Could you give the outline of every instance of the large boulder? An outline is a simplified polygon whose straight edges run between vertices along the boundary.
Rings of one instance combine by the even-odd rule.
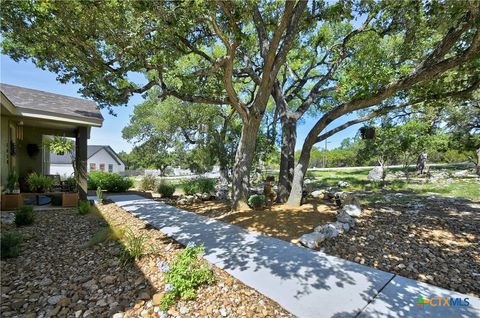
[[[315,232],[311,232],[313,233],[308,233],[303,235],[299,238],[299,242],[303,245],[309,248],[317,248],[319,247],[321,242],[325,241],[325,236],[321,233]]]
[[[344,206],[343,207],[341,211],[345,213],[346,213],[352,217],[358,217],[360,216],[362,211],[360,206],[355,204],[348,204]]]
[[[355,222],[354,218],[347,213],[347,212],[342,209],[338,212],[336,217],[338,222],[344,223],[349,225],[349,228],[351,228],[355,226]]]
[[[367,178],[370,180],[377,181],[379,181],[383,179],[384,170],[382,167],[378,166],[376,166],[370,171]]]

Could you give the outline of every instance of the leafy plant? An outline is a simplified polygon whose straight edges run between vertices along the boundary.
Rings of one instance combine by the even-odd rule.
[[[40,175],[39,175],[35,172],[30,174],[27,178],[27,183],[29,187],[32,192],[42,192],[49,191],[52,187],[54,183],[54,180],[46,176]]]
[[[19,255],[20,251],[20,247],[22,239],[22,237],[19,233],[15,232],[6,232],[1,235],[0,243],[1,247],[1,257],[2,259],[7,258],[17,257]]]
[[[101,187],[98,187],[96,191],[96,193],[97,201],[101,204],[103,201],[104,197],[103,192]]]
[[[76,191],[77,182],[76,181],[74,177],[70,177],[66,179],[65,178],[64,183],[65,187],[70,191]]]
[[[89,201],[79,201],[78,208],[77,207],[78,212],[80,215],[84,215],[90,213],[91,211],[91,205]]]
[[[192,195],[196,193],[198,193],[211,192],[215,190],[215,180],[206,178],[200,178],[189,181],[185,186],[184,184],[184,190],[187,195]]]
[[[189,244],[183,251],[176,255],[169,265],[164,263],[161,270],[165,272],[165,289],[166,293],[161,302],[160,306],[162,310],[168,309],[178,298],[185,299],[194,299],[196,296],[196,291],[201,284],[210,283],[213,281],[213,274],[207,262],[202,258],[204,251],[204,246],[196,246],[193,244]]]
[[[176,187],[168,182],[162,181],[159,185],[157,190],[162,196],[163,197],[172,197],[175,191]]]
[[[140,190],[143,191],[151,191],[155,190],[156,180],[155,176],[146,174],[148,175],[143,176],[143,177],[140,182]]]
[[[265,202],[265,196],[263,195],[255,195],[257,194],[250,196],[248,200],[248,204],[253,208],[260,208],[264,206]]]
[[[12,169],[9,173],[7,179],[7,190],[9,190],[9,192],[12,192],[15,188],[18,182],[19,177],[17,172],[15,171],[17,170]]]
[[[146,255],[145,249],[145,237],[142,235],[137,235],[131,230],[127,230],[124,234],[124,244],[120,258],[123,265],[125,265],[129,263],[139,259]]]
[[[133,181],[127,177],[124,177],[118,174],[114,173],[104,172],[98,171],[89,173],[88,180],[88,189],[95,190],[100,187],[108,192],[126,192],[129,188],[133,186]]]
[[[33,206],[31,205],[24,205],[17,209],[15,213],[15,217],[14,221],[17,226],[22,226],[29,225],[33,224],[35,220],[35,216],[33,210]]]
[[[55,136],[51,139],[49,139],[44,142],[44,146],[51,152],[55,154],[60,155],[67,153],[72,153],[73,151],[74,145],[73,141],[65,137],[57,136]]]

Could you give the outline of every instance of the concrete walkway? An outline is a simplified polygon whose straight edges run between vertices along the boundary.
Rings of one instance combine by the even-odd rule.
[[[278,303],[287,310],[298,317],[403,317],[480,317],[480,299],[460,294],[338,258],[320,252],[302,248],[285,241],[253,233],[239,227],[205,217],[136,195],[108,196],[118,205],[183,244],[191,242],[204,245],[206,252],[205,258],[211,263],[223,269],[247,285],[257,290]],[[429,298],[438,297],[469,298],[470,306],[431,307],[421,308],[415,304],[420,296]]]

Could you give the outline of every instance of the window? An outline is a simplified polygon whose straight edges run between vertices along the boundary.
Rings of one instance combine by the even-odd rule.
[[[96,164],[94,163],[90,163],[90,171],[96,171]]]
[[[99,170],[101,171],[105,171],[105,165],[106,164],[102,163],[100,164],[99,165]]]
[[[113,172],[113,164],[109,164],[108,167],[108,172]]]

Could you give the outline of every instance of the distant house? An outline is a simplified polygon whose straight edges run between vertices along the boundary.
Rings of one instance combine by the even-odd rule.
[[[125,171],[125,164],[110,146],[102,145],[87,145],[87,166],[88,172],[95,171],[101,171],[119,173]],[[73,168],[71,162],[71,156],[68,154],[62,155],[58,155],[51,153],[50,156],[50,174],[57,174],[61,176],[71,176],[73,173]]]

